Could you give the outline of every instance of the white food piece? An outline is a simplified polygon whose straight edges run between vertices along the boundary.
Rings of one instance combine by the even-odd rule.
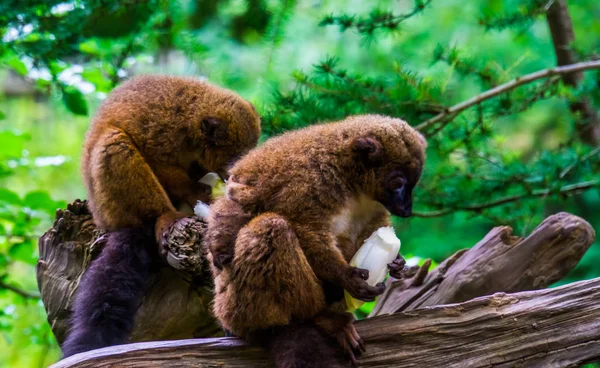
[[[202,201],[198,201],[195,207],[194,208],[194,214],[199,217],[202,218],[207,218],[210,214],[210,207]]]
[[[217,174],[213,172],[209,172],[199,180],[199,183],[205,184],[211,186],[213,189],[221,179],[220,178]]]
[[[369,276],[367,283],[372,286],[384,280],[388,270],[387,264],[391,263],[397,256],[401,246],[400,240],[395,234],[393,227],[382,227],[376,230],[370,237],[366,239],[364,243],[354,256],[350,263],[353,266],[369,270]]]
[[[369,277],[367,283],[372,286],[383,281],[388,273],[387,265],[393,261],[398,255],[401,245],[401,241],[396,235],[392,226],[382,227],[373,232],[370,237],[366,239],[364,243],[351,260],[350,265],[360,268],[369,270]],[[353,310],[361,306],[364,302],[351,298],[348,293],[346,299],[349,310]]]

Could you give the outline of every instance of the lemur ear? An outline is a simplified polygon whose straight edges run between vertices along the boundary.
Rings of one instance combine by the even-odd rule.
[[[362,137],[354,140],[352,144],[352,148],[358,159],[368,164],[372,165],[381,162],[384,157],[384,150],[382,144],[376,138],[370,137]]]
[[[208,142],[214,145],[217,145],[221,142],[227,139],[227,127],[222,120],[214,117],[204,117],[201,121],[201,129],[204,135]]]

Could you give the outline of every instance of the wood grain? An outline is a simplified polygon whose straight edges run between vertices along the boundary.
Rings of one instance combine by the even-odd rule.
[[[499,293],[461,303],[438,306],[373,318],[356,323],[359,333],[366,341],[368,351],[358,362],[363,367],[532,367],[562,367],[573,366],[600,359],[600,278],[571,284],[558,288],[509,294]],[[138,343],[103,349],[76,355],[55,364],[50,368],[121,367],[266,367],[272,364],[262,351],[232,338],[217,338],[160,342]]]

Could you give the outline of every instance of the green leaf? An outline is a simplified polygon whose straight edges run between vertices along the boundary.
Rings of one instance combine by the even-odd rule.
[[[10,130],[6,130],[4,131],[0,131],[0,158],[21,158],[24,147],[24,140],[28,137]]]
[[[49,63],[48,68],[49,70],[52,75],[57,75],[59,74],[70,67],[70,64],[63,62],[53,62]]]
[[[21,75],[25,75],[29,72],[25,64],[16,56],[14,56],[5,61],[6,64],[19,74]]]
[[[112,87],[110,80],[104,76],[99,68],[88,68],[81,73],[82,78],[91,83],[95,85],[97,92],[109,92]]]
[[[79,44],[79,49],[82,53],[96,56],[101,54],[101,51],[97,41],[94,39],[87,39],[87,40]]]
[[[43,89],[48,88],[51,84],[51,82],[50,81],[43,79],[39,78],[35,80],[35,84],[38,88]]]
[[[0,269],[4,269],[9,265],[10,261],[5,253],[0,253]]]
[[[87,103],[83,94],[77,88],[70,86],[66,86],[63,91],[63,101],[66,107],[73,113],[77,115],[82,115],[86,116],[88,113],[88,108]]]
[[[15,244],[10,248],[9,252],[9,256],[14,260],[21,261],[28,264],[35,264],[37,261],[37,257],[35,253],[35,247],[32,245],[35,243],[28,241],[24,242]]]
[[[12,205],[21,205],[22,201],[18,195],[14,192],[8,189],[4,188],[0,188],[0,203],[4,203]]]
[[[2,120],[6,119],[6,116],[4,112],[0,111],[0,120]]]
[[[41,191],[33,191],[28,193],[25,197],[23,202],[25,206],[31,209],[36,210],[42,210],[51,214],[55,212],[57,208],[61,207],[62,203],[59,201],[54,201],[50,196],[48,192],[39,190]]]

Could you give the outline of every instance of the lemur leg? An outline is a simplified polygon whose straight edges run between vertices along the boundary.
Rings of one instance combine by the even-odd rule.
[[[357,363],[356,357],[366,351],[364,343],[358,334],[354,325],[354,318],[350,313],[344,312],[336,312],[330,309],[322,312],[313,319],[318,328],[336,340],[344,352],[350,359],[355,366]]]
[[[338,355],[340,345],[352,361],[364,348],[352,324],[352,318],[349,314],[326,311],[323,289],[303,253],[293,227],[284,218],[272,213],[265,213],[255,218],[240,230],[235,243],[235,254],[230,266],[216,273],[215,286],[214,312],[225,328],[236,335],[259,342],[272,351],[277,367],[329,367],[335,362],[334,357]]]
[[[264,213],[251,221],[239,231],[235,244],[235,254],[230,266],[217,273],[215,281],[214,313],[226,329],[241,337],[247,337],[254,331],[281,325],[288,325],[292,319],[310,319],[325,307],[324,298],[320,283],[303,254],[293,228],[285,219],[273,213]]]
[[[204,239],[205,243],[209,248],[213,258],[213,265],[219,269],[222,269],[224,265],[228,265],[233,260],[235,243],[239,232],[252,218],[250,214],[246,212],[235,202],[226,198],[221,198],[211,205],[210,217]],[[218,226],[211,226],[218,223]]]
[[[105,132],[104,136],[100,138],[90,155],[88,165],[90,174],[86,182],[90,195],[94,219],[100,227],[109,230],[138,227],[149,224],[155,224],[155,236],[159,245],[163,248],[164,234],[174,221],[186,215],[176,211],[165,190],[152,170],[129,136],[118,128],[112,130]]]

